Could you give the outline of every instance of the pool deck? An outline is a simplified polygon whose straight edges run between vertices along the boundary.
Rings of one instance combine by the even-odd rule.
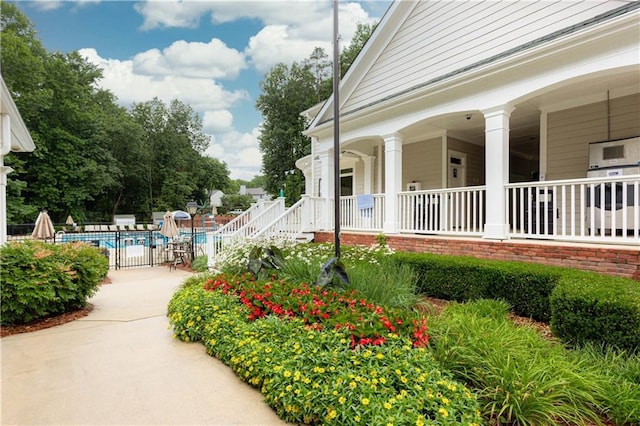
[[[172,338],[166,315],[167,302],[179,285],[191,273],[160,267],[112,271],[108,272],[113,284],[104,285],[90,301],[95,308],[87,317],[56,327],[0,339],[2,380],[0,424],[5,425],[220,425],[285,425],[265,403],[259,392],[237,378],[230,368],[206,354],[201,343],[187,344]]]

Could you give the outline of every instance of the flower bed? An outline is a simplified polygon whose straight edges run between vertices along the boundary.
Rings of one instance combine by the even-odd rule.
[[[229,365],[239,377],[260,389],[279,416],[289,422],[309,424],[481,424],[476,396],[440,369],[430,353],[420,346],[426,343],[426,334],[418,339],[412,320],[402,317],[348,294],[318,291],[307,286],[294,286],[280,281],[262,282],[251,281],[245,277],[234,280],[220,276],[192,278],[174,295],[169,306],[169,315],[176,337],[186,341],[202,340],[209,353]]]

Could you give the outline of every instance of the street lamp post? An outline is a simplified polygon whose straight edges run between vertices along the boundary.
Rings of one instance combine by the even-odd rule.
[[[191,260],[193,261],[195,257],[194,242],[194,216],[196,213],[198,208],[198,204],[194,201],[193,200],[189,202],[188,202],[186,208],[187,206],[187,210],[191,217]]]

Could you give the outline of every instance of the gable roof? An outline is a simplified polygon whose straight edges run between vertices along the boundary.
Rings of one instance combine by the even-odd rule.
[[[607,2],[565,2],[558,0],[551,2],[448,2],[423,0],[414,2],[396,1],[389,9],[340,84],[340,101],[341,117],[408,94],[498,63],[502,60],[609,20],[640,8],[640,2],[611,1]],[[333,121],[333,95],[312,121],[308,129]]]

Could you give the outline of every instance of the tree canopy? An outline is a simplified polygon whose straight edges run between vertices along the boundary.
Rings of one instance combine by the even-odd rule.
[[[295,166],[295,161],[311,152],[311,140],[302,134],[308,123],[301,114],[305,110],[331,96],[333,83],[332,74],[332,63],[324,49],[317,47],[306,60],[288,65],[281,63],[271,69],[260,83],[261,93],[257,100],[256,107],[262,113],[263,121],[260,139],[260,147],[263,157],[262,171],[264,178],[264,189],[275,197],[283,189],[288,203],[297,202],[304,188],[304,176]],[[340,56],[341,75],[345,74],[375,29],[375,25],[358,24],[356,33],[349,46],[343,49]]]
[[[231,184],[226,163],[204,156],[211,138],[203,132],[201,117],[188,105],[176,99],[167,104],[157,99],[136,104],[129,110],[119,107],[112,93],[97,88],[102,71],[77,53],[47,52],[28,18],[13,3],[1,2],[0,26],[2,42],[0,46],[2,75],[36,144],[34,153],[10,153],[5,162],[16,170],[9,176],[7,191],[7,215],[9,223],[32,223],[39,209],[47,208],[54,221],[61,222],[70,214],[78,222],[111,221],[114,214],[121,213],[135,214],[139,220],[149,221],[153,211],[181,209],[191,200],[207,200],[210,188],[226,190]]]

